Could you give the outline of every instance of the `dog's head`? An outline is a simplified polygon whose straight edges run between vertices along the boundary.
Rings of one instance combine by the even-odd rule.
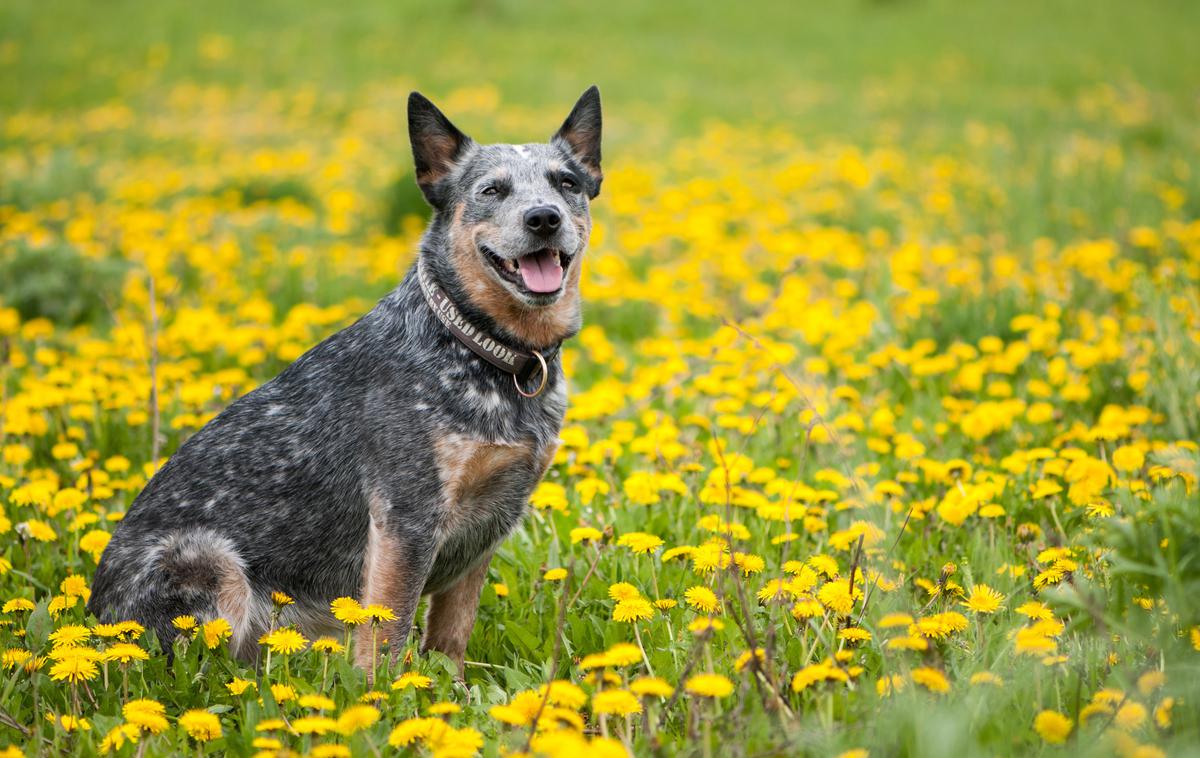
[[[538,311],[568,301],[577,306],[580,262],[590,234],[589,200],[597,196],[601,182],[601,109],[598,89],[592,86],[581,97],[549,143],[518,145],[479,145],[453,125],[428,99],[414,91],[407,106],[417,183],[435,211],[435,225],[441,226],[448,238],[449,262],[470,299],[493,316],[514,306]]]

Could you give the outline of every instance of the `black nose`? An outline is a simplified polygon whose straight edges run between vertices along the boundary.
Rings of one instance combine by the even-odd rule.
[[[551,206],[539,206],[527,210],[524,214],[524,222],[528,230],[542,237],[548,237],[558,229],[561,223],[561,216],[557,209]]]

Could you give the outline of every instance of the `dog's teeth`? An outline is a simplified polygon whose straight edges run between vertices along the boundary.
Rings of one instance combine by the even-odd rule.
[[[554,251],[554,260],[556,264],[561,266],[561,251]]]
[[[505,267],[511,272],[516,273],[519,267],[517,261],[515,260],[506,259],[504,263]]]

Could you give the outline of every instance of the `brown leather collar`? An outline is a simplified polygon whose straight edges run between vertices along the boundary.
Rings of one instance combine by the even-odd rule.
[[[467,320],[447,294],[431,278],[423,262],[418,261],[417,277],[426,300],[437,318],[461,343],[477,355],[498,368],[512,375],[518,392],[524,397],[535,397],[544,389],[548,378],[549,364],[557,354],[561,345],[556,345],[544,353],[537,351],[529,353],[504,344]],[[532,392],[526,392],[521,385],[540,372],[541,376],[538,387]]]

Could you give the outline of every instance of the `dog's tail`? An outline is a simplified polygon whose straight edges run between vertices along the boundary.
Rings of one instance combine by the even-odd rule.
[[[257,631],[265,631],[269,620],[269,604],[256,597],[247,576],[245,563],[233,542],[209,529],[194,528],[175,531],[151,544],[133,540],[107,547],[95,578],[88,609],[103,620],[112,622],[132,619],[155,631],[164,649],[168,651],[179,632],[172,621],[181,616],[192,616],[201,624],[220,617],[228,621],[232,630],[230,649],[239,658],[252,659],[257,651]]]

